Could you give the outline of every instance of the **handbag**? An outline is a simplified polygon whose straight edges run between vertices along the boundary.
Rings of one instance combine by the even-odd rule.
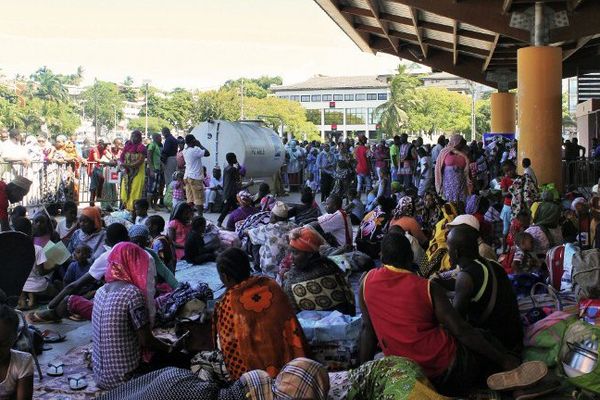
[[[540,318],[535,321],[531,320],[528,316],[534,314],[538,311],[541,311],[540,316],[543,317],[557,311],[563,311],[575,314],[577,311],[577,302],[573,293],[569,292],[558,292],[550,285],[539,282],[534,284],[528,297],[524,297],[518,300],[519,309],[524,325],[528,326],[542,318]],[[543,292],[537,292],[539,287]]]

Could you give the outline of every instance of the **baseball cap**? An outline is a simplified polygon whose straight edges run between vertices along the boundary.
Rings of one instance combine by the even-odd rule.
[[[449,226],[453,227],[461,225],[467,225],[479,231],[480,227],[479,220],[478,222],[477,218],[472,215],[467,214],[463,214],[458,216],[452,221],[446,225]]]

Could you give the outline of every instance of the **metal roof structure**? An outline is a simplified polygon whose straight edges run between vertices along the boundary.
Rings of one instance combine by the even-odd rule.
[[[382,75],[335,77],[321,75],[317,75],[303,82],[288,85],[272,86],[271,90],[279,92],[280,91],[311,90],[340,89],[368,89],[387,88],[389,85],[388,81],[390,77],[389,75]]]
[[[517,49],[531,45],[532,39],[534,0],[314,0],[362,51],[373,53],[381,52],[390,54],[496,88],[506,89],[516,87]],[[563,51],[563,77],[575,76],[580,69],[597,69],[600,65],[600,0],[543,0],[548,46],[560,46]]]

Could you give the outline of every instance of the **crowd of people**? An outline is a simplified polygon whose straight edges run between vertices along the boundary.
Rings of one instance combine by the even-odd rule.
[[[202,160],[211,154],[192,134],[179,141],[166,129],[145,146],[141,132],[135,131],[117,154],[103,140],[91,149],[87,158],[93,203],[79,211],[75,201],[61,201],[59,223],[45,208],[34,212],[15,206],[2,225],[29,237],[35,258],[17,308],[31,311],[26,317],[33,324],[58,322],[63,318],[92,321],[92,373],[104,399],[342,399],[408,398],[439,399],[445,396],[466,396],[476,390],[515,391],[515,396],[533,396],[561,386],[548,376],[548,367],[540,360],[523,362],[525,327],[545,318],[553,310],[545,309],[523,315],[517,302],[537,282],[557,283],[553,272],[559,263],[558,289],[572,292],[572,257],[579,251],[599,247],[600,198],[573,190],[560,194],[553,183],[539,182],[529,159],[523,158],[517,174],[517,141],[467,142],[461,135],[440,136],[433,147],[403,135],[371,145],[364,136],[338,143],[286,143],[287,161],[281,172],[282,184],[300,188],[300,204],[290,204],[264,181],[252,194],[253,181],[242,183],[246,172],[233,152],[209,176]],[[306,339],[305,311],[361,318],[360,336],[340,372]],[[18,325],[17,315],[8,305],[0,305],[0,371],[7,371],[0,391],[27,400],[33,393],[33,365],[29,355],[12,349]],[[200,281],[207,266],[215,265],[224,291],[218,298],[206,283],[193,287],[175,278],[180,263],[196,265]],[[117,165],[121,168],[120,198],[123,210],[107,212],[96,206],[110,188],[103,169]],[[22,176],[0,187],[0,217],[10,203],[19,203],[34,183]],[[46,262],[47,245],[62,242],[72,257],[57,266]],[[155,327],[171,328],[175,334],[170,342],[156,336]],[[150,210],[163,205],[173,207],[168,220]],[[565,249],[560,260],[546,258],[561,245]],[[214,224],[203,214],[219,210]]]

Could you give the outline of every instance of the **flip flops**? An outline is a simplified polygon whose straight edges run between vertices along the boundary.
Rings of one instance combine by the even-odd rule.
[[[41,332],[41,334],[45,343],[58,343],[64,341],[66,337],[58,332],[50,330],[45,330]]]
[[[76,391],[85,389],[88,385],[86,379],[85,380],[86,375],[81,374],[77,374],[68,377],[69,386],[71,389]]]
[[[47,375],[54,377],[62,376],[64,373],[64,364],[59,361],[55,361],[48,364],[47,373]]]
[[[42,317],[36,312],[32,312],[26,315],[26,317],[28,323],[33,324],[44,324],[57,323],[61,322],[61,319],[53,320],[45,319]]]
[[[518,367],[510,371],[503,372],[492,375],[487,379],[487,384],[490,389],[498,391],[513,390],[524,388],[534,385],[541,380],[547,375],[548,371],[546,364],[540,361],[530,361],[522,364]]]

